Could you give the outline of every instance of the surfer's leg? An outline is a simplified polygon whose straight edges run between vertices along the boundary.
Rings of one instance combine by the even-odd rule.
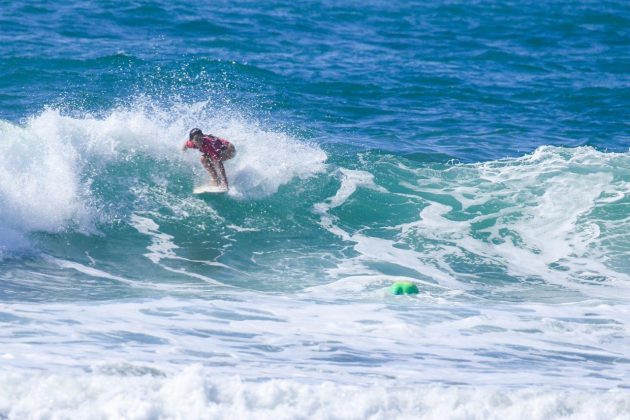
[[[214,184],[215,185],[220,185],[219,179],[219,175],[210,158],[206,156],[202,156],[201,158],[201,162],[205,169],[207,170],[211,177]]]
[[[224,166],[220,161],[216,161],[208,157],[204,156],[202,158],[202,163],[212,177],[213,183],[217,186],[225,186],[225,188],[229,188]]]
[[[225,188],[229,188],[228,182],[223,163],[220,161],[216,162],[216,163],[219,169],[221,178],[224,182],[224,184]]]

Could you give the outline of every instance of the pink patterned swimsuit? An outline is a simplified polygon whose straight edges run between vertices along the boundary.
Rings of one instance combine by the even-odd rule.
[[[193,140],[188,140],[185,147],[190,148],[199,149],[202,154],[206,155],[212,159],[216,161],[220,160],[220,156],[222,151],[227,148],[230,144],[228,141],[214,136],[209,136],[207,135],[202,138],[203,143],[201,147],[197,147],[192,141]]]

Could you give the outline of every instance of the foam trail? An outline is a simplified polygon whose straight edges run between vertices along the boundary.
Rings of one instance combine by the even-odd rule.
[[[69,268],[90,276],[112,280],[126,284],[135,288],[136,284],[134,282],[126,278],[110,274],[101,270],[86,266],[82,264],[70,261],[63,260],[58,258],[50,257],[45,257],[45,259],[63,268]]]
[[[159,264],[162,259],[169,258],[176,258],[175,250],[179,247],[172,241],[174,237],[159,231],[159,225],[152,220],[151,219],[134,214],[131,218],[132,225],[141,233],[151,237],[151,244],[147,248],[150,252],[144,255],[155,264]]]
[[[329,210],[343,205],[354,192],[360,187],[367,188],[383,193],[387,193],[386,189],[375,184],[373,175],[368,172],[355,170],[341,169],[339,173],[341,180],[341,184],[335,195],[320,203],[314,204],[314,210],[320,217],[320,223],[326,229],[346,241],[355,242],[354,249],[361,255],[353,259],[352,272],[343,272],[342,267],[348,267],[348,263],[343,263],[333,270],[329,270],[329,273],[339,276],[356,276],[356,270],[365,270],[361,263],[365,261],[383,261],[413,269],[425,276],[436,281],[444,287],[455,289],[467,288],[452,277],[440,270],[423,262],[421,256],[416,252],[395,247],[395,241],[370,236],[359,233],[350,234],[335,224],[335,218],[329,214]]]
[[[131,219],[131,223],[139,232],[148,236],[151,238],[151,244],[146,248],[151,252],[143,254],[153,263],[158,265],[167,271],[202,280],[207,283],[228,287],[223,283],[209,277],[196,273],[192,273],[186,270],[169,267],[161,263],[162,259],[181,260],[191,262],[197,262],[212,266],[230,268],[218,262],[204,261],[195,261],[180,257],[176,255],[175,250],[179,248],[173,241],[174,237],[159,231],[159,225],[149,218],[134,214]]]
[[[44,256],[43,259],[60,267],[73,270],[91,277],[101,278],[118,282],[133,288],[142,289],[148,289],[164,291],[173,291],[178,289],[178,286],[168,285],[162,285],[153,283],[139,282],[119,276],[108,273],[104,271],[75,262],[48,256]],[[187,290],[190,288],[182,288],[182,290]]]
[[[560,148],[544,147],[525,157],[480,164],[454,166],[437,175],[425,170],[413,171],[421,176],[416,185],[404,182],[404,186],[422,195],[428,205],[420,211],[420,220],[396,226],[402,240],[420,238],[440,243],[443,257],[450,255],[470,255],[487,263],[504,267],[508,275],[519,278],[542,278],[545,282],[580,291],[589,296],[616,297],[621,289],[630,289],[630,278],[626,273],[614,270],[603,262],[610,259],[601,246],[610,239],[602,235],[602,228],[610,224],[606,221],[595,218],[601,207],[621,199],[630,193],[630,184],[619,177],[620,164],[629,158],[623,154],[605,154],[589,148],[581,148],[568,151]],[[589,284],[588,277],[608,278],[608,283]],[[448,205],[433,198],[444,196],[446,191],[452,199]],[[453,217],[456,212],[467,216]]]
[[[515,287],[514,280],[526,291],[530,282],[539,282],[568,291],[564,298],[574,300],[576,291],[584,298],[596,297],[614,299],[623,291],[630,291],[630,276],[620,251],[627,237],[623,232],[630,224],[624,208],[630,195],[630,184],[624,176],[630,157],[626,154],[602,153],[589,148],[570,149],[542,147],[530,155],[477,164],[462,164],[438,167],[433,166],[410,168],[396,161],[396,168],[401,170],[398,191],[391,192],[375,184],[373,173],[341,169],[337,174],[341,183],[336,193],[313,208],[320,219],[320,225],[343,240],[354,243],[353,248],[359,255],[338,264],[327,272],[333,278],[353,277],[377,280],[382,273],[372,268],[374,262],[400,267],[399,273],[414,270],[418,279],[437,283],[454,291],[468,290],[489,284],[483,273],[501,273],[506,288]],[[366,204],[348,201],[359,187],[373,190],[380,201],[387,202],[392,196],[405,197],[405,207],[417,207],[417,218],[390,226],[353,225],[332,215],[331,210],[343,207],[355,212]],[[370,170],[390,171],[377,161]],[[410,183],[410,174],[418,180]],[[386,239],[380,231],[388,232]]]

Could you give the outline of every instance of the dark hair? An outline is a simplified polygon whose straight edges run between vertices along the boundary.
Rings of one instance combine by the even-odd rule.
[[[190,132],[189,135],[189,139],[193,139],[196,135],[203,135],[203,133],[201,129],[197,128],[193,128]]]

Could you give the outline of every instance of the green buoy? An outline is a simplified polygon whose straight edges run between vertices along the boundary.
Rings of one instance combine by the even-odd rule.
[[[408,281],[399,281],[401,282],[396,282],[391,286],[390,290],[393,295],[412,294],[418,294],[419,292],[417,285],[415,283]]]

